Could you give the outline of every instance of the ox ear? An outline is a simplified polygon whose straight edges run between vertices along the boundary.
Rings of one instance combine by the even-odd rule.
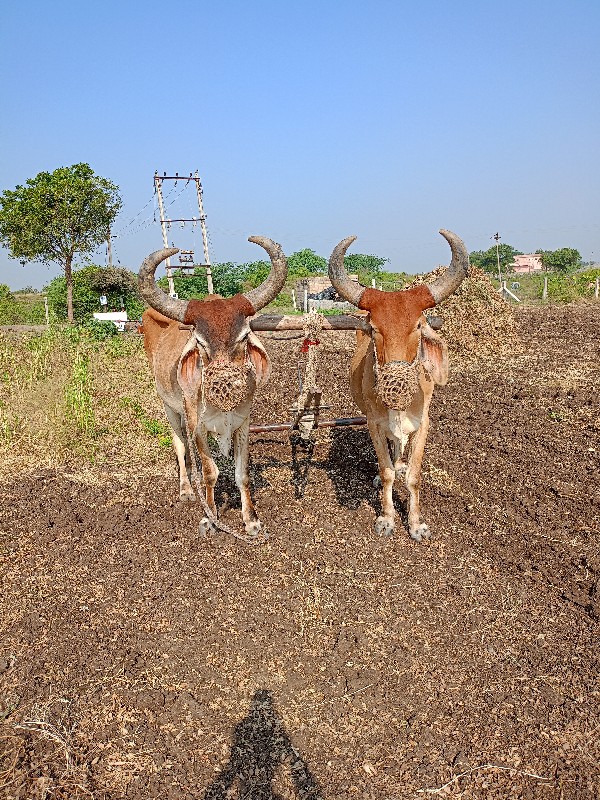
[[[256,386],[259,387],[265,384],[269,379],[271,372],[271,363],[267,353],[260,340],[255,334],[251,332],[248,337],[248,353],[256,374]]]
[[[200,391],[202,376],[202,359],[196,339],[192,336],[184,348],[178,362],[177,371],[177,381],[182,391],[184,408],[187,419],[187,424],[190,432],[195,431],[198,423],[198,396]]]
[[[442,337],[433,330],[427,322],[424,322],[421,327],[421,339],[419,353],[419,357],[424,369],[428,372],[435,383],[442,386],[446,385],[448,378],[448,353],[447,344]]]

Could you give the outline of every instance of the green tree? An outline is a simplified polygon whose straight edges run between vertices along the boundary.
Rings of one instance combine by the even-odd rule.
[[[89,254],[108,237],[110,227],[121,207],[118,187],[108,180],[96,175],[88,164],[81,163],[68,167],[62,167],[51,173],[42,171],[34,178],[27,180],[25,186],[18,186],[13,190],[5,190],[0,198],[0,241],[9,249],[11,257],[29,261],[54,262],[60,264],[64,272],[66,289],[67,319],[73,322],[73,260],[76,255]]]
[[[382,269],[383,265],[387,263],[389,259],[373,255],[359,254],[351,254],[344,257],[344,265],[349,274],[358,274],[360,282],[364,285],[370,286],[373,279],[380,283],[384,274]]]
[[[389,259],[373,255],[359,254],[351,254],[344,257],[344,265],[347,271],[351,274],[367,274],[373,277],[376,277],[381,274],[383,265],[387,263]]]
[[[232,262],[211,264],[211,269],[213,281],[214,293],[224,297],[230,297],[242,291],[245,278],[244,265],[239,265]],[[177,270],[173,272],[174,287],[179,299],[197,299],[202,298],[208,293],[208,287],[205,269],[196,268],[192,274],[186,274]],[[163,276],[156,282],[164,291],[168,291],[168,279]]]
[[[214,292],[224,297],[229,297],[257,286],[267,278],[272,266],[269,261],[260,260],[241,264],[230,262],[212,264]],[[288,258],[288,281],[291,286],[297,280],[310,276],[326,274],[328,267],[327,260],[310,249],[306,248],[291,254]],[[175,271],[173,277],[176,292],[181,299],[203,298],[208,291],[205,270],[196,269],[192,275],[184,275]],[[346,267],[351,271],[359,270],[360,275],[367,279],[385,275],[380,269],[389,259],[369,255],[354,254],[345,258]],[[168,281],[163,277],[157,281],[160,287],[168,292]]]
[[[500,265],[502,272],[507,272],[510,264],[514,261],[515,256],[523,254],[519,250],[508,244],[503,243],[498,245],[498,253],[497,255],[496,244],[485,251],[474,251],[470,253],[470,263],[486,272],[497,275],[498,271],[498,257],[499,255]]]
[[[306,248],[291,254],[288,258],[288,274],[289,278],[298,279],[314,275],[327,274],[328,264],[326,259],[318,255],[311,249]]]
[[[72,272],[72,317],[79,322],[88,322],[94,312],[100,310],[99,294],[106,294],[109,309],[119,309],[122,302],[130,319],[134,319],[140,317],[144,306],[137,292],[137,276],[122,267],[100,267],[96,265],[89,265]],[[68,318],[67,289],[65,276],[58,276],[46,288],[49,306],[56,318],[62,320]]]
[[[539,250],[542,256],[542,261],[544,268],[550,271],[566,273],[574,270],[581,265],[582,259],[580,252],[573,248],[561,248],[554,251],[547,251]]]

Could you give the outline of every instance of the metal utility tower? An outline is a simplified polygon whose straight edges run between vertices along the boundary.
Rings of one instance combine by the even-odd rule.
[[[168,240],[168,227],[173,223],[178,222],[182,223],[189,222],[193,223],[200,222],[202,234],[204,257],[204,264],[190,264],[189,259],[181,260],[179,269],[188,269],[201,268],[206,270],[208,290],[209,294],[213,294],[213,285],[208,243],[208,237],[206,225],[206,216],[204,212],[202,198],[203,190],[197,169],[195,174],[190,173],[189,176],[179,176],[177,172],[174,176],[167,176],[165,172],[161,177],[156,170],[154,177],[154,184],[158,202],[163,240],[165,248],[169,247]],[[171,219],[166,218],[162,188],[163,182],[169,180],[176,181],[195,182],[199,212],[199,217]],[[175,295],[174,284],[170,259],[166,259],[166,269],[170,296]],[[194,251],[186,251],[187,254],[192,253]]]

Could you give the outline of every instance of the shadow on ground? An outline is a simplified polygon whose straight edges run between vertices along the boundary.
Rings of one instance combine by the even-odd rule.
[[[248,714],[237,726],[234,731],[229,762],[205,792],[203,800],[224,800],[235,797],[239,800],[282,800],[273,784],[280,770],[287,773],[297,797],[303,800],[320,800],[324,796],[306,764],[292,744],[283,724],[275,711],[272,694],[266,688],[255,691]]]

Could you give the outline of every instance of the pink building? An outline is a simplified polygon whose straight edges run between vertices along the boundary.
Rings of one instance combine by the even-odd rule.
[[[515,257],[513,262],[509,265],[509,269],[516,273],[528,273],[542,271],[543,267],[541,254],[537,253],[532,254],[519,255]]]

